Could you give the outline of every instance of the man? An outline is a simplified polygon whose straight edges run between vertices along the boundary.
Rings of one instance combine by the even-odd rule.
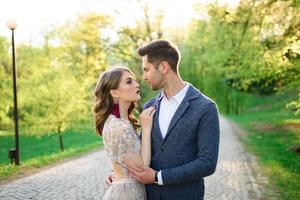
[[[138,53],[142,58],[143,77],[148,83],[153,90],[162,90],[160,94],[146,103],[144,107],[145,109],[151,106],[155,106],[157,111],[154,116],[151,137],[151,162],[150,167],[143,167],[129,166],[129,170],[134,178],[140,182],[146,184],[147,196],[148,200],[198,200],[204,198],[204,177],[211,175],[215,172],[217,162],[219,145],[219,124],[218,111],[215,103],[190,84],[182,80],[179,74],[178,69],[180,61],[180,53],[176,46],[167,40],[155,40],[139,48]]]

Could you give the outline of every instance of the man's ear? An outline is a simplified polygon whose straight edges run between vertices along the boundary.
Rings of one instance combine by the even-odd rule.
[[[114,99],[118,99],[119,97],[117,90],[112,89],[111,91],[110,89],[110,93],[111,95]]]
[[[161,73],[166,74],[167,74],[170,69],[170,65],[165,61],[163,61],[162,63],[161,61],[160,67],[159,65]]]

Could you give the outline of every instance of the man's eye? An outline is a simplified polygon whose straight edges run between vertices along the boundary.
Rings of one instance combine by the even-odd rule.
[[[127,80],[127,84],[131,84],[132,82],[130,79],[128,82]]]

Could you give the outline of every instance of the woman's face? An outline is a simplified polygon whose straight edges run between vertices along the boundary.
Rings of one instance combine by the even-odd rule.
[[[139,100],[140,100],[141,96],[140,95],[139,85],[136,81],[134,77],[127,71],[123,71],[125,72],[122,74],[120,83],[117,89],[110,91],[113,93],[113,97],[117,98],[119,101],[128,102],[135,102]]]

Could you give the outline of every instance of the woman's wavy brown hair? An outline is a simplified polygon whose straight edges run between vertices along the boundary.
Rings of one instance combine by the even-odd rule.
[[[94,95],[95,95],[94,111],[95,121],[96,132],[100,135],[102,135],[102,132],[104,124],[112,110],[114,102],[112,97],[110,93],[110,90],[118,88],[121,81],[121,77],[125,71],[129,72],[135,78],[134,73],[127,68],[123,67],[117,67],[112,69],[101,73],[95,89]],[[140,126],[137,119],[136,118],[133,113],[137,104],[134,101],[130,106],[128,110],[128,114],[129,120],[132,124],[135,129],[139,128]]]

